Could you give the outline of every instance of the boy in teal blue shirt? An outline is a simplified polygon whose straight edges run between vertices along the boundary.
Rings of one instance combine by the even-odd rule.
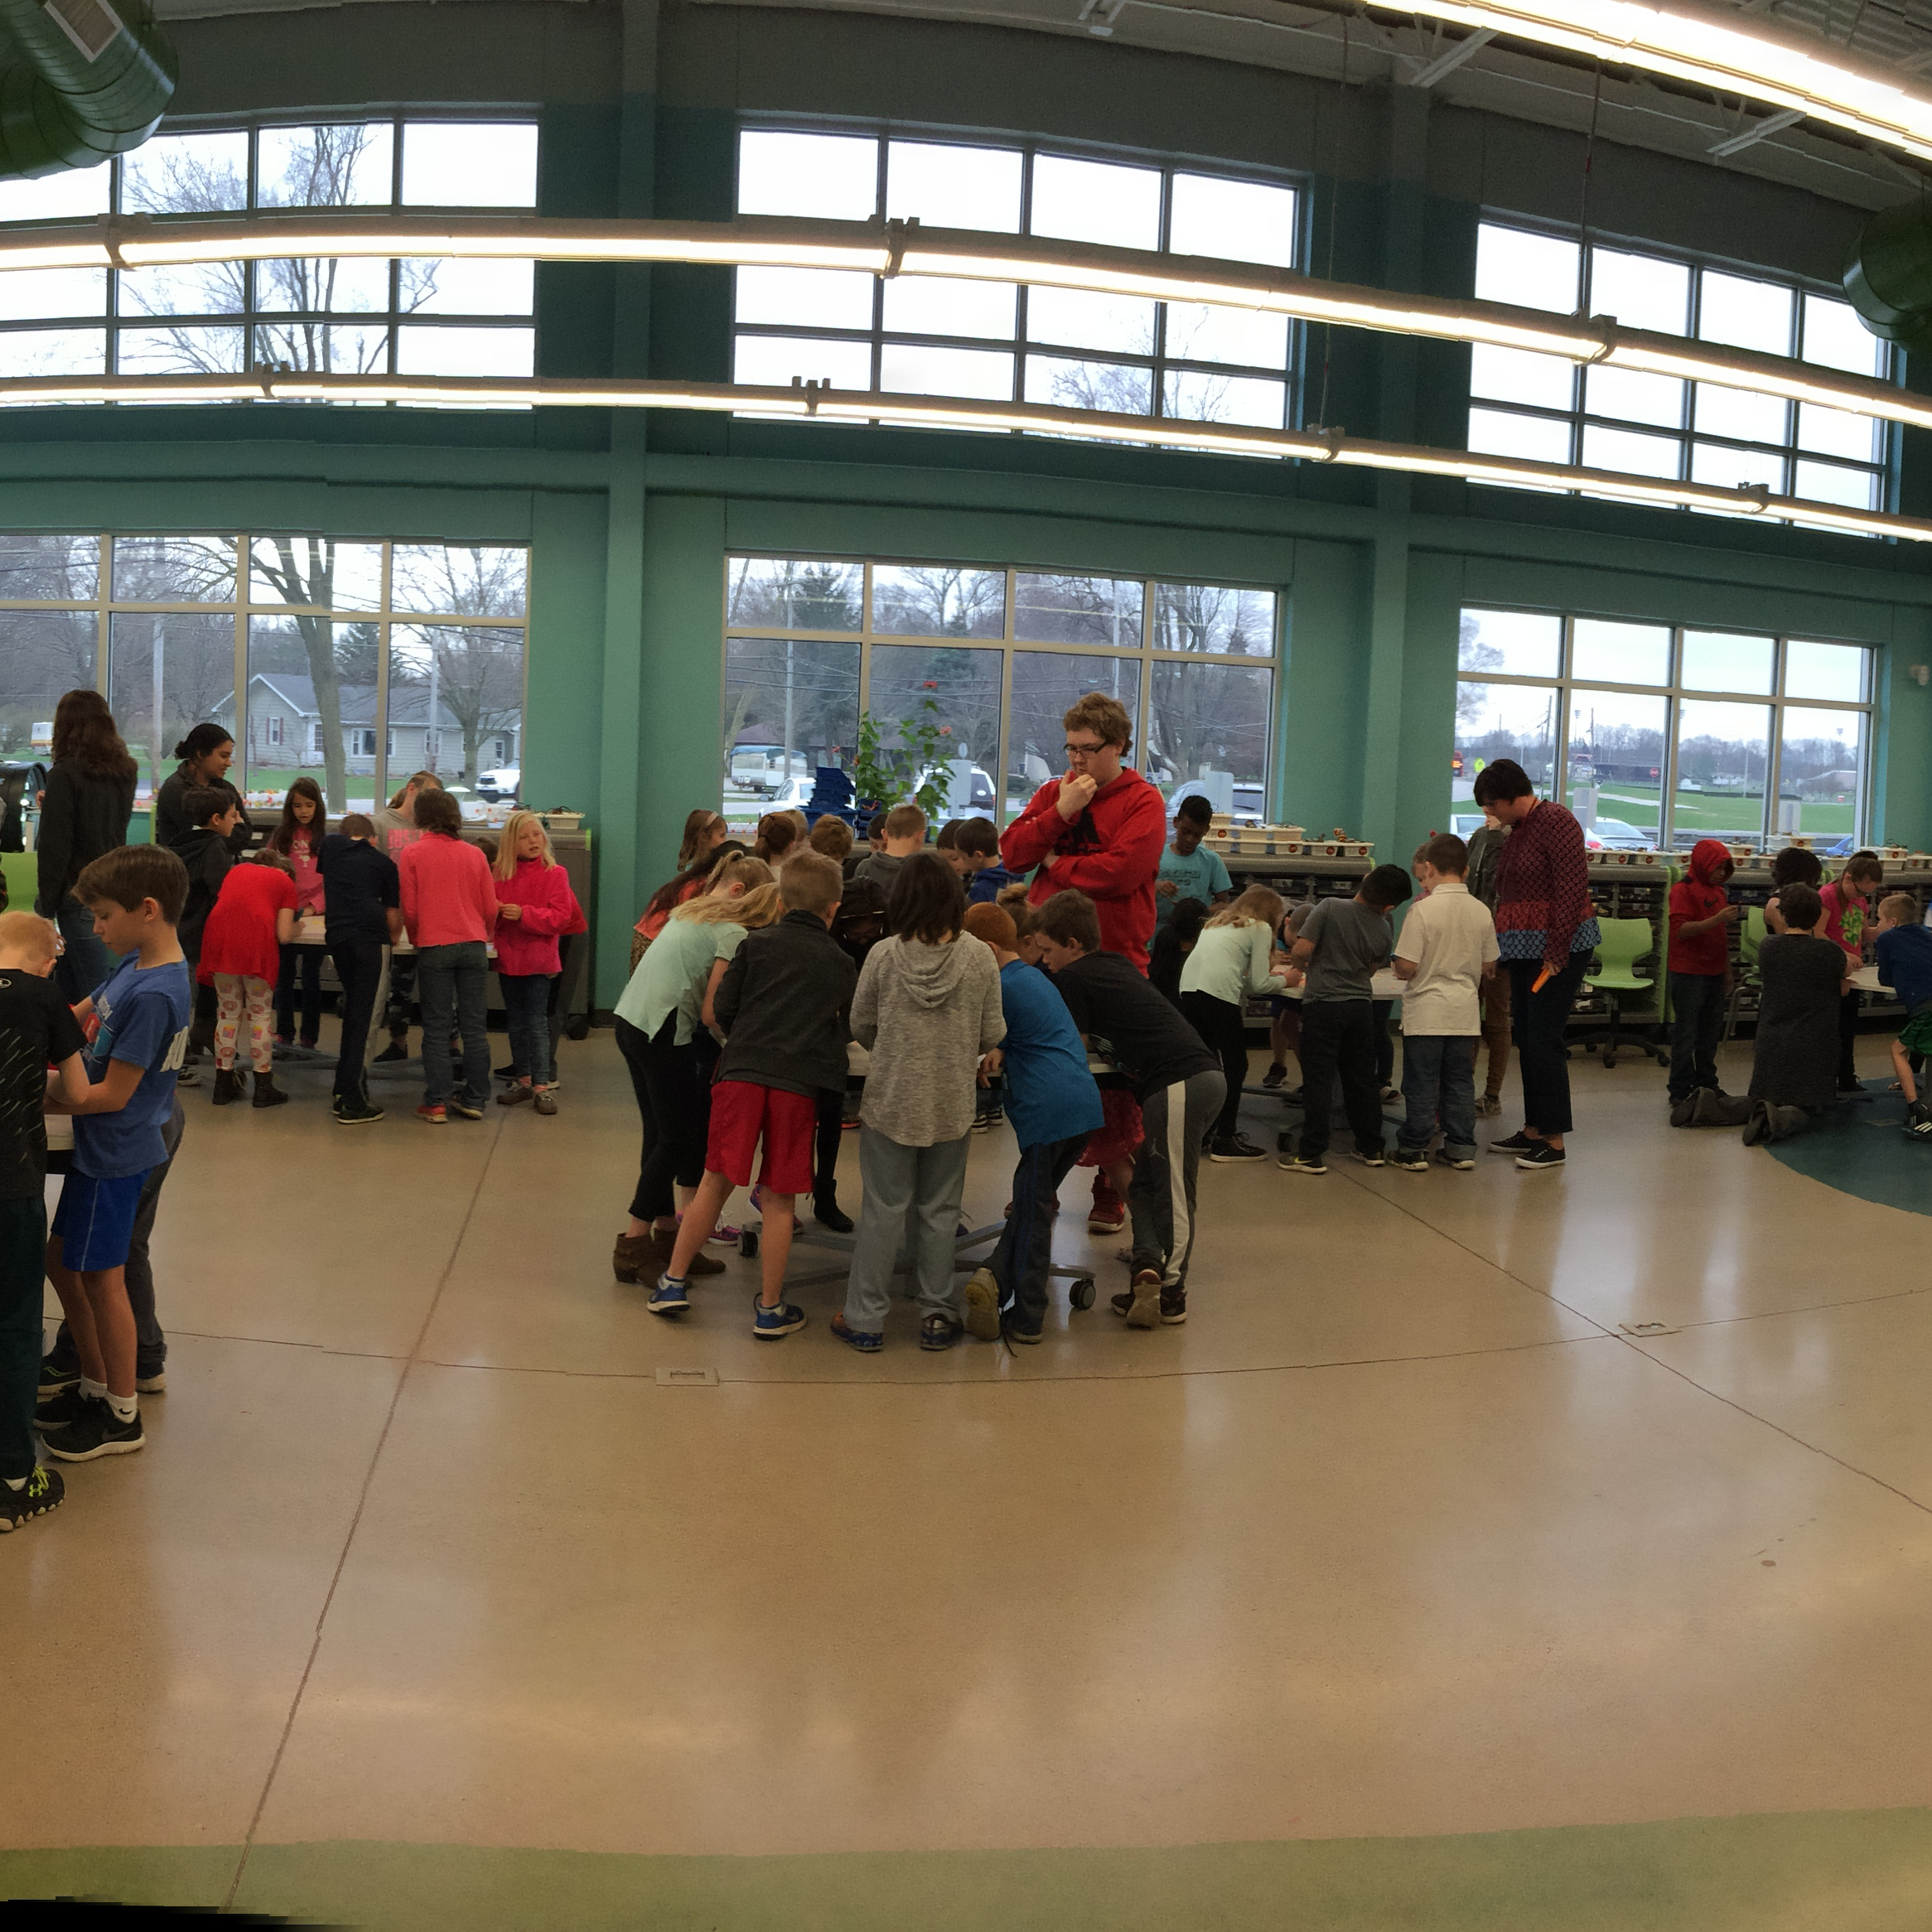
[[[1232,898],[1232,880],[1220,855],[1202,844],[1212,820],[1213,806],[1206,798],[1195,794],[1183,799],[1176,809],[1171,843],[1162,856],[1157,882],[1157,935],[1182,899],[1192,898],[1210,907]]]

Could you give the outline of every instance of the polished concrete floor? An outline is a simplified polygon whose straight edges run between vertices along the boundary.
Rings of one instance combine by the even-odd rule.
[[[67,1506],[0,1544],[0,1624],[13,1638],[0,1740],[0,1894],[83,1891],[391,1925],[1485,1927],[1908,1929],[1932,1923],[1932,1307],[1925,1218],[1809,1179],[1727,1133],[1668,1131],[1654,1067],[1581,1064],[1569,1171],[1546,1177],[1485,1157],[1474,1174],[1207,1166],[1188,1326],[1130,1333],[1106,1309],[1118,1237],[1090,1241],[1070,1200],[1058,1249],[1100,1273],[1098,1308],[1054,1311],[1043,1347],[920,1352],[906,1307],[878,1357],[855,1357],[826,1332],[838,1288],[803,1290],[812,1326],[775,1345],[749,1333],[756,1265],[734,1255],[680,1324],[654,1321],[607,1265],[634,1170],[635,1117],[608,1034],[565,1051],[562,1112],[423,1128],[399,1098],[374,1128],[338,1130],[324,1113],[325,1075],[291,1074],[297,1104],[262,1115],[196,1096],[155,1243],[171,1356],[144,1453],[71,1471]],[[968,1210],[997,1213],[1012,1146],[1004,1130],[974,1143]],[[1272,1140],[1272,1103],[1249,1103],[1249,1130]]]

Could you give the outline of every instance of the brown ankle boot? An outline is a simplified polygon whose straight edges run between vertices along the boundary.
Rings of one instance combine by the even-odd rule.
[[[654,1234],[635,1237],[621,1234],[616,1239],[612,1263],[614,1274],[618,1282],[634,1284],[644,1280],[654,1282],[664,1265],[665,1255]]]

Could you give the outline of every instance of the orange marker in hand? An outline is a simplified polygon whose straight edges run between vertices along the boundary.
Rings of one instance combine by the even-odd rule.
[[[1545,964],[1533,983],[1532,990],[1533,995],[1541,992],[1552,976],[1552,970]]]

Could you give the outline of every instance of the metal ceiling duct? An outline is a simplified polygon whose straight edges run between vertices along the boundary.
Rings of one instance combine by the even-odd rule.
[[[35,177],[90,166],[138,147],[152,133],[176,86],[179,66],[174,48],[142,0],[0,0],[0,28],[12,41],[11,57],[0,68],[0,178]]]
[[[1865,223],[1850,251],[1842,279],[1847,297],[1867,329],[1881,338],[1902,345],[1909,353],[1932,351],[1932,207],[1921,197],[1878,212]]]

